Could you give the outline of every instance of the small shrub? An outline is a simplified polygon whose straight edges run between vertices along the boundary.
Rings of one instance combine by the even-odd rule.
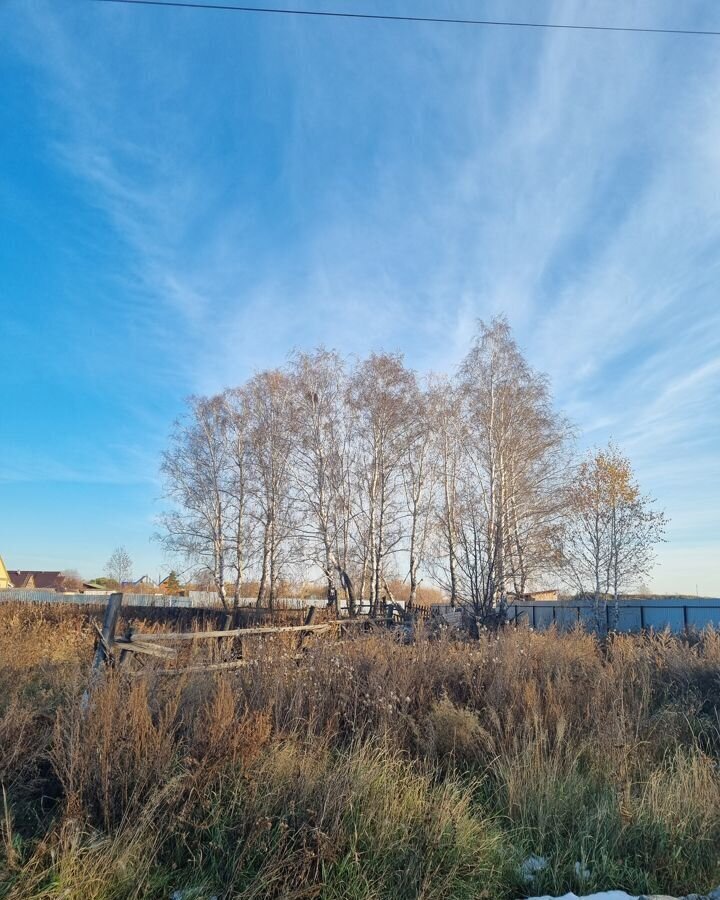
[[[478,759],[484,734],[475,713],[467,708],[459,707],[445,696],[433,704],[424,722],[425,751],[427,755],[445,766],[457,762],[467,765]]]

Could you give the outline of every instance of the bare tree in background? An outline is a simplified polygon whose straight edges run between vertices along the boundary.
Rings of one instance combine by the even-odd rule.
[[[83,587],[83,580],[78,571],[74,569],[67,569],[62,572],[57,580],[56,590],[63,591],[81,591]]]
[[[107,576],[115,581],[121,586],[126,582],[130,581],[132,574],[132,561],[127,551],[124,547],[120,546],[115,549],[108,560],[105,567],[105,572]]]

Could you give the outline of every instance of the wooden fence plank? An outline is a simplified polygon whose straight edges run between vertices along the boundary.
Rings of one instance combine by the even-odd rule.
[[[122,638],[118,638],[115,643],[122,653],[128,652],[151,655],[167,659],[173,659],[177,657],[177,650],[174,648],[167,647],[146,642],[134,641]]]
[[[191,640],[236,637],[260,636],[274,634],[306,632],[321,633],[326,632],[336,625],[347,624],[341,620],[317,625],[281,626],[273,626],[249,628],[241,628],[224,631],[168,632],[146,633],[133,633],[128,639],[133,642],[142,641]]]

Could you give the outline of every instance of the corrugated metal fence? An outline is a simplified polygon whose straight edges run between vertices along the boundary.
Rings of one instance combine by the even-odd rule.
[[[219,608],[221,604],[215,592],[189,591],[187,596],[179,595],[145,594],[125,593],[123,602],[125,606],[141,606],[163,608]],[[9,589],[0,591],[0,602],[14,602],[59,603],[89,605],[104,604],[111,592],[59,593],[47,590],[31,590]],[[303,609],[309,606],[326,606],[326,599],[296,598],[279,598],[276,602],[277,609]],[[256,598],[241,598],[239,606],[249,608],[256,606]]]
[[[720,629],[720,599],[663,598],[622,600],[618,605],[617,618],[614,603],[608,603],[599,610],[600,626],[614,629],[623,632],[638,632],[648,628],[658,631],[668,628],[675,633],[690,629],[700,630],[709,625]],[[598,615],[592,602],[584,601],[538,601],[513,603],[508,608],[508,618],[540,630],[556,625],[563,630],[580,624],[592,631],[598,627]]]
[[[52,591],[7,589],[0,591],[0,602],[14,602],[57,603],[91,605],[104,604],[111,592],[65,593],[57,593]],[[128,594],[124,595],[124,604],[134,606],[173,607],[190,607],[210,604],[194,604],[190,597],[172,595]]]

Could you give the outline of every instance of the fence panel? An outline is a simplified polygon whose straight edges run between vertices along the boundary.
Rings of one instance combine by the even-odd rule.
[[[643,599],[634,599],[619,602],[616,627],[618,631],[630,633],[639,632],[644,628],[659,631],[668,628],[677,634],[687,628],[701,629],[709,625],[720,628],[720,598],[709,598],[701,601],[681,598]],[[571,628],[579,622],[590,631],[597,628],[597,616],[593,602],[576,601],[536,601],[518,602],[510,606],[511,620],[530,625],[542,630],[548,627],[554,622],[562,629]],[[614,604],[608,603],[600,613],[600,621],[612,626],[615,622]]]
[[[693,605],[685,607],[688,627],[695,628],[700,630],[707,626],[712,626],[716,628],[720,628],[720,605],[716,606]]]
[[[554,614],[554,609],[552,604],[547,604],[546,606],[536,605],[533,609],[533,626],[537,629],[544,629],[553,625],[555,619]]]
[[[50,591],[9,589],[0,591],[0,602],[26,602],[83,605],[103,605],[112,592],[64,593],[58,593]],[[190,607],[192,603],[189,597],[174,595],[138,594],[126,593],[124,599],[124,606],[169,607]]]
[[[624,632],[638,632],[642,630],[641,612],[638,605],[628,606],[624,604],[620,604],[618,609],[617,620],[615,626],[617,631]],[[611,612],[611,622],[614,618],[614,611]]]
[[[0,591],[0,602],[19,602],[90,604],[104,604],[110,593],[94,594],[59,594],[53,591],[35,590],[8,589]]]
[[[560,629],[565,630],[569,630],[577,626],[579,619],[579,612],[578,607],[564,604],[561,605],[553,604],[555,611],[555,619]]]
[[[684,611],[683,607],[645,607],[645,627],[659,631],[669,628],[672,632],[679,632],[683,630],[685,626]]]

